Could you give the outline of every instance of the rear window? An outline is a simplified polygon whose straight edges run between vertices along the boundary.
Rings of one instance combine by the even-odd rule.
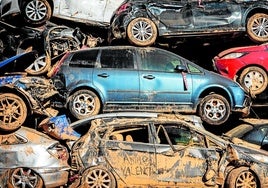
[[[124,69],[133,69],[134,67],[134,54],[132,50],[126,49],[106,49],[102,50],[100,61],[102,69],[103,68],[107,68]]]

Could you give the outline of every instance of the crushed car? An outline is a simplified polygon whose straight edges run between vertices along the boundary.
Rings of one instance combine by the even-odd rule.
[[[112,188],[119,187],[149,187],[154,186],[173,187],[224,187],[228,188],[251,187],[268,187],[267,165],[268,161],[268,153],[263,150],[258,150],[240,145],[236,145],[221,138],[178,117],[168,115],[159,117],[145,118],[117,119],[110,121],[103,119],[93,121],[88,132],[78,140],[74,144],[71,151],[71,165],[72,169],[70,179],[74,181],[69,187],[108,187]]]
[[[120,111],[133,111],[174,112],[193,114],[197,114],[201,117],[202,121],[210,125],[222,125],[227,121],[232,113],[242,116],[248,116],[251,103],[251,100],[247,93],[236,83],[231,80],[205,69],[174,53],[158,48],[146,47],[142,48],[131,46],[111,46],[107,47],[99,47],[91,48],[69,52],[55,65],[54,72],[51,73],[59,91],[67,97],[66,107],[72,116],[77,119],[83,119],[100,113]]]
[[[110,24],[108,40],[110,43],[114,40],[122,39],[127,40],[132,44],[138,46],[151,46],[161,39],[167,40],[171,38],[170,42],[177,40],[183,41],[183,39],[191,37],[201,37],[222,36],[227,34],[235,36],[246,33],[251,40],[258,43],[267,42],[268,40],[267,24],[268,18],[268,2],[265,0],[220,0],[183,0],[179,1],[173,0],[150,1],[144,0],[125,0],[113,14]]]
[[[3,187],[33,187],[40,188],[45,187],[49,188],[63,186],[67,184],[68,180],[70,167],[68,163],[69,155],[67,148],[55,140],[40,132],[28,127],[22,127],[17,130],[9,134],[0,134],[0,153],[1,157],[0,162],[0,181]]]

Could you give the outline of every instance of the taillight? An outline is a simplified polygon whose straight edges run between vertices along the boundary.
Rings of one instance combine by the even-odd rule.
[[[57,143],[53,145],[48,148],[48,152],[53,156],[58,159],[64,160],[68,160],[69,156],[68,153],[67,148],[62,145],[58,143]]]
[[[116,13],[117,15],[127,10],[130,5],[129,3],[124,3],[126,4],[122,4],[117,10]]]

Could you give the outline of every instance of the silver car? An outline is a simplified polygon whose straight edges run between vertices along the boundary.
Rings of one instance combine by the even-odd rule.
[[[2,187],[39,187],[37,188],[46,187],[58,187],[66,184],[68,180],[68,176],[70,167],[67,162],[69,157],[67,149],[57,141],[52,139],[46,135],[33,129],[25,127],[22,127],[15,132],[8,134],[4,134],[0,135],[0,182],[2,182]]]

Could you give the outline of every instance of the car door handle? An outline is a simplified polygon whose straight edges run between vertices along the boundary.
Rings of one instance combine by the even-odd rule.
[[[144,76],[143,77],[143,78],[151,80],[155,78],[155,76],[151,75],[146,75]]]
[[[99,78],[100,77],[106,78],[110,76],[106,73],[101,73],[103,74],[98,74]]]

